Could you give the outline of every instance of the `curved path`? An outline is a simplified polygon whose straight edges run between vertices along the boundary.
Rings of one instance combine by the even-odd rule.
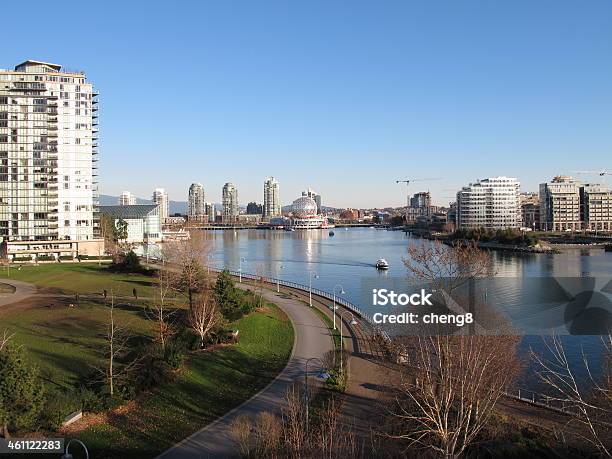
[[[315,312],[298,300],[288,298],[264,288],[263,294],[265,299],[276,304],[288,315],[294,327],[295,339],[292,356],[284,370],[263,390],[244,403],[158,456],[158,459],[169,459],[236,458],[241,457],[238,446],[231,436],[229,430],[232,421],[242,414],[254,417],[259,413],[265,411],[279,414],[284,403],[286,391],[294,381],[303,380],[305,373],[305,363],[308,358],[321,358],[329,351],[333,349],[333,345],[328,328]],[[244,284],[236,284],[247,289]]]
[[[0,294],[0,307],[20,301],[25,299],[37,293],[37,287],[32,284],[8,278],[0,278],[0,283],[11,285],[15,288],[15,292],[11,293]]]

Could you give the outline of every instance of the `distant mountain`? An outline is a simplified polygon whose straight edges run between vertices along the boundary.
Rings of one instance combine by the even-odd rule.
[[[169,211],[171,215],[177,213],[186,214],[188,210],[188,203],[185,201],[174,201],[170,200],[169,205]],[[119,200],[118,196],[107,195],[101,194],[99,198],[100,205],[118,205]],[[152,200],[144,199],[140,198],[136,198],[136,204],[152,204]]]

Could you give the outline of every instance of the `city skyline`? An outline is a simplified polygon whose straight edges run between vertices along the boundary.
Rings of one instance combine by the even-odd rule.
[[[520,177],[523,191],[535,191],[545,175],[571,175],[574,170],[607,168],[612,144],[612,89],[607,77],[611,72],[612,4],[597,0],[579,8],[552,2],[515,2],[494,7],[475,1],[438,8],[434,4],[390,2],[385,9],[360,3],[347,8],[341,4],[275,5],[262,17],[261,7],[244,3],[241,8],[207,4],[188,5],[174,12],[182,20],[170,21],[153,2],[147,10],[123,3],[121,18],[114,14],[113,1],[97,7],[91,21],[77,22],[50,35],[35,29],[21,35],[15,23],[4,24],[7,34],[21,37],[17,45],[3,50],[3,69],[27,59],[39,59],[85,70],[100,90],[103,134],[100,167],[100,193],[119,195],[127,185],[136,196],[148,196],[153,186],[164,186],[171,197],[183,199],[187,184],[200,180],[210,191],[210,200],[218,203],[223,183],[230,180],[240,186],[243,202],[260,199],[262,177],[273,175],[283,182],[283,196],[296,197],[309,182],[336,207],[402,206],[406,193],[394,180],[433,176],[445,178],[409,191],[431,191],[434,204],[448,204],[446,188],[459,189],[464,183],[499,174]],[[189,104],[171,97],[150,97],[175,78],[189,78],[196,85]],[[98,52],[91,53],[86,43],[73,37],[88,34],[91,27],[97,29]],[[62,19],[62,12],[42,2],[36,11],[53,21]],[[164,136],[150,121],[164,118]],[[18,5],[9,3],[5,15],[17,14]],[[232,158],[233,171],[223,175],[227,158]],[[128,41],[134,52],[118,53]],[[133,76],[128,85],[122,70]],[[137,111],[147,113],[146,117],[132,116]],[[85,15],[92,6],[80,5]]]

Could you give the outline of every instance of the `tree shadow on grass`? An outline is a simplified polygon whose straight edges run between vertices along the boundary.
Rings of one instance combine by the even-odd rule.
[[[66,373],[75,375],[75,380],[78,380],[82,378],[91,371],[90,362],[86,359],[78,357],[85,354],[74,353],[76,354],[69,357],[38,349],[28,350],[39,359],[44,361],[52,366],[61,370]],[[43,372],[43,375],[47,381],[60,386],[64,386],[67,381],[59,381],[49,372]]]
[[[262,371],[268,365],[262,365],[262,359],[248,356],[236,348],[224,348],[209,354],[201,354],[190,358],[187,369],[180,373],[177,380],[159,387],[151,394],[138,403],[137,407],[131,411],[115,413],[111,416],[110,425],[122,432],[123,436],[144,445],[157,453],[162,451],[226,413],[265,387],[276,373],[272,374],[268,370]],[[113,451],[115,457],[128,457],[129,450],[117,445],[118,449]]]

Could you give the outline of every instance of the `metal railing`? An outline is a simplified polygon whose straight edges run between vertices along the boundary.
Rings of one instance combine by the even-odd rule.
[[[510,392],[504,392],[505,396],[522,402],[526,402],[539,407],[548,409],[565,414],[575,415],[580,413],[578,407],[573,403],[542,393],[522,388],[517,388]]]
[[[518,388],[510,392],[504,392],[503,395],[509,398],[522,402],[526,402],[539,407],[556,411],[560,413],[574,415],[578,412],[577,407],[569,402],[541,393],[522,388]],[[238,277],[240,276],[246,279],[260,281],[270,284],[277,284],[300,290],[306,293],[312,291],[313,294],[327,299],[333,301],[334,297],[331,293],[315,288],[311,290],[309,286],[295,282],[264,276],[257,275],[250,273],[218,268],[208,267],[211,271],[219,273],[226,270],[230,275]],[[350,302],[336,296],[336,303],[343,306],[364,320],[370,326],[373,333],[381,337],[388,342],[392,342],[389,334],[374,323],[371,316],[364,312],[357,306]]]

